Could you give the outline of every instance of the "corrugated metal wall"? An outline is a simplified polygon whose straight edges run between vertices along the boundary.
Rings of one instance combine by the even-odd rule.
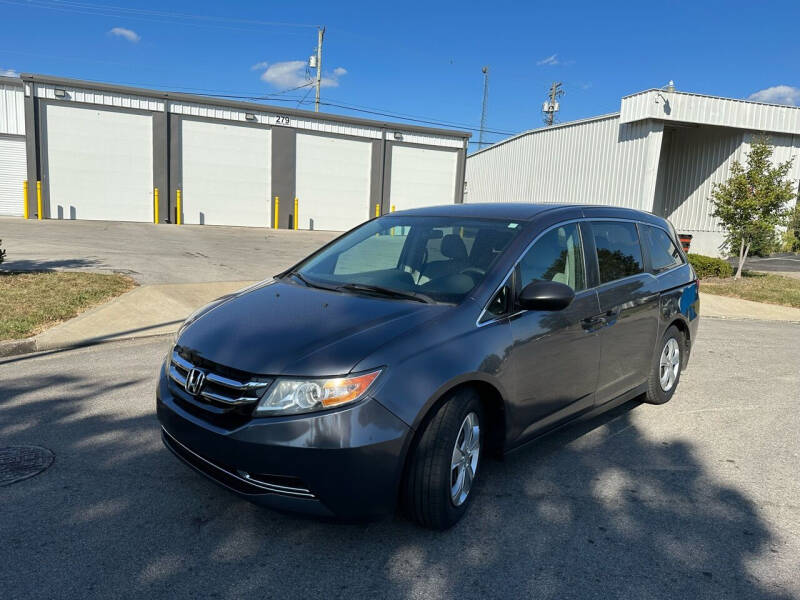
[[[170,101],[168,108],[169,112],[177,114],[225,120],[248,122],[246,115],[251,114],[254,118],[253,122],[268,125],[289,127],[297,129],[376,139],[382,139],[382,129],[339,122],[303,118],[292,115],[282,115],[277,112],[261,112],[255,111],[249,112],[244,110],[213,105]]]
[[[150,111],[157,111],[161,112],[165,110],[165,104],[163,100],[121,93],[113,93],[96,90],[67,86],[35,84],[35,95],[39,98],[55,100],[66,100],[75,102]],[[64,98],[58,98],[55,94],[56,89],[64,90],[65,94]]]
[[[792,134],[800,130],[800,107],[775,105],[729,98],[725,98],[680,92],[669,92],[662,90],[650,90],[624,97],[621,103],[621,122],[625,123],[647,119],[730,127],[749,130]]]
[[[723,128],[704,127],[667,131],[667,146],[663,176],[664,195],[663,214],[681,231],[720,231],[716,219],[710,216],[711,206],[709,200],[713,186],[726,180],[730,173],[730,167],[735,160],[743,160],[742,146],[743,131]]]
[[[662,124],[649,121],[620,125],[619,114],[528,132],[468,157],[466,163],[466,202],[544,202],[606,204],[651,210],[661,142]]]
[[[716,127],[669,129],[665,134],[665,158],[663,174],[663,213],[679,230],[721,232],[718,221],[709,215],[712,209],[710,199],[714,185],[728,180],[733,162],[737,160],[744,163],[754,134],[740,130]],[[794,156],[793,166],[789,176],[796,183],[800,177],[800,140],[798,136],[776,134],[769,137],[769,142],[775,146],[773,158],[774,163],[783,162]]]
[[[0,83],[0,134],[25,135],[23,86],[19,85]]]

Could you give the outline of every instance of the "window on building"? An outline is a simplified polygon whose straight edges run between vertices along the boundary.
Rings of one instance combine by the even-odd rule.
[[[519,263],[520,289],[536,280],[549,280],[563,283],[569,286],[575,291],[586,289],[586,281],[584,263],[584,256],[578,226],[573,223],[554,228],[543,235],[528,251]]]
[[[597,254],[601,284],[644,272],[641,248],[636,225],[630,222],[608,221],[593,221],[591,223]]]
[[[680,252],[670,237],[664,230],[657,227],[645,225],[640,225],[640,231],[642,235],[642,241],[647,249],[650,260],[652,272],[656,273],[667,270],[677,265],[683,264],[683,259]]]

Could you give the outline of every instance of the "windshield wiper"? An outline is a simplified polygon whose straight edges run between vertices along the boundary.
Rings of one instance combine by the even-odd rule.
[[[394,289],[376,285],[359,283],[348,283],[338,287],[338,289],[374,294],[386,297],[399,298],[407,299],[425,303],[436,303],[432,298],[424,294],[416,292]]]
[[[338,291],[338,288],[335,286],[322,284],[318,282],[311,281],[301,274],[297,270],[293,270],[281,274],[281,277],[292,276],[299,280],[308,287],[330,290],[334,291]]]

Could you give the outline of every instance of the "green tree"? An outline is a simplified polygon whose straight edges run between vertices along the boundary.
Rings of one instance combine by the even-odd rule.
[[[713,209],[711,215],[718,218],[726,231],[725,244],[732,253],[738,250],[738,267],[734,278],[739,279],[752,244],[774,236],[775,228],[784,221],[787,214],[786,205],[795,195],[792,181],[787,178],[793,160],[774,165],[771,160],[774,149],[763,136],[754,142],[746,158],[746,166],[737,161],[732,164],[730,178],[724,183],[715,185],[711,199]]]
[[[784,234],[784,250],[791,252],[800,252],[800,199],[797,203],[789,212],[789,214],[786,232]]]

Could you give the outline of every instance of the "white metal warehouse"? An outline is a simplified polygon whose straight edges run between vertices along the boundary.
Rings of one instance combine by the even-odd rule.
[[[400,209],[462,201],[464,170],[468,133],[289,109],[253,103],[37,75],[24,74],[19,78],[0,77],[0,214],[36,218],[117,220],[145,222],[260,226],[344,231],[378,214]]]
[[[465,202],[557,202],[618,205],[652,212],[670,219],[680,234],[692,234],[691,251],[719,256],[723,235],[717,220],[711,217],[710,195],[714,184],[725,181],[735,160],[743,161],[754,137],[764,133],[776,148],[773,158],[776,162],[795,158],[790,176],[796,183],[800,176],[800,108],[656,89],[623,97],[619,113],[532,130],[503,141],[467,157]]]

